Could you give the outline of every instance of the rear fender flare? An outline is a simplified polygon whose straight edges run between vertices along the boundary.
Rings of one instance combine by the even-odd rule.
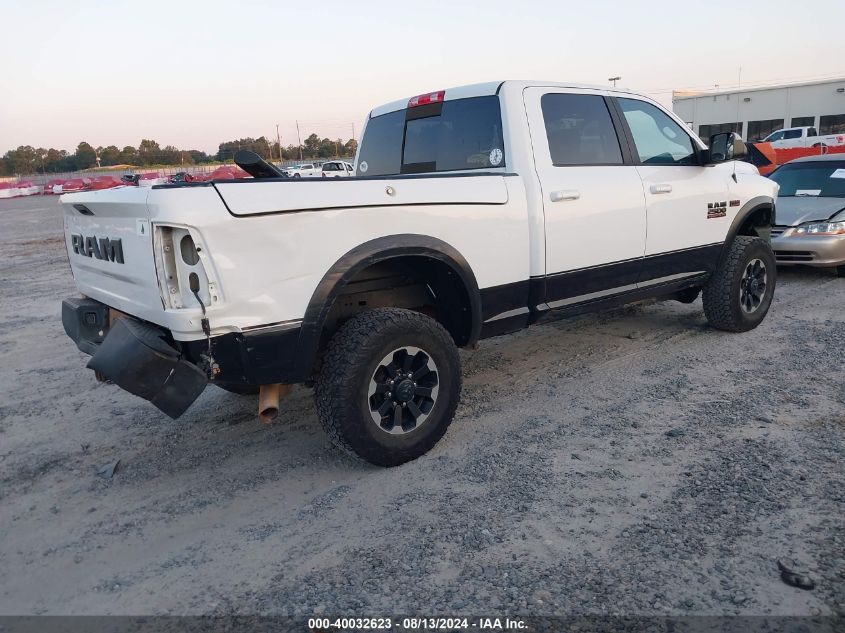
[[[312,296],[303,318],[298,345],[297,362],[297,375],[307,377],[311,375],[318,353],[323,327],[335,301],[348,282],[364,269],[374,264],[403,256],[423,256],[442,262],[451,268],[463,284],[469,298],[472,321],[468,345],[475,343],[479,338],[481,330],[481,296],[476,278],[466,259],[453,247],[445,242],[433,237],[415,234],[400,234],[373,239],[354,248],[341,257],[322,278]]]

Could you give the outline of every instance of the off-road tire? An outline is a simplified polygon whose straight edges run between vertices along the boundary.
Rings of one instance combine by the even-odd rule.
[[[327,345],[315,384],[315,398],[318,417],[329,438],[336,446],[373,464],[381,466],[396,466],[415,459],[430,450],[444,434],[452,420],[460,397],[461,385],[460,358],[452,337],[437,321],[420,313],[398,308],[384,308],[367,311],[351,318],[336,332]],[[438,393],[430,412],[419,427],[403,434],[395,435],[381,429],[371,415],[368,389],[381,360],[392,351],[406,346],[422,349],[437,366]]]
[[[836,275],[840,278],[845,278],[845,265],[840,265],[835,268]]]
[[[744,332],[757,327],[765,317],[773,299],[776,282],[776,262],[770,244],[761,238],[748,236],[736,236],[730,245],[719,266],[703,288],[702,298],[705,315],[710,325],[718,329],[734,332]],[[747,265],[758,258],[764,264],[767,277],[766,288],[759,306],[750,314],[742,309],[740,298],[740,287]]]

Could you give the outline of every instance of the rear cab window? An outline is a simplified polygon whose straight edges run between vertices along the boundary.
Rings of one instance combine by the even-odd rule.
[[[358,176],[372,176],[429,173],[497,168],[506,167],[500,104],[498,96],[490,95],[432,103],[373,117],[367,122],[358,157]]]
[[[619,165],[624,164],[618,137],[604,98],[597,95],[558,93],[549,93],[541,96],[541,106],[552,163],[555,167],[582,165]]]

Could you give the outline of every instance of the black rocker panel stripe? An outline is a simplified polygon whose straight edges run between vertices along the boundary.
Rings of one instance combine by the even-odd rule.
[[[717,266],[722,247],[722,242],[698,247],[616,262],[609,264],[548,275],[545,279],[546,286],[545,301],[547,302],[573,298],[593,293],[606,291],[677,274],[701,272],[713,272]]]
[[[711,273],[716,270],[722,250],[723,242],[656,255],[644,257],[639,282],[645,282],[650,280],[688,272],[704,272]]]
[[[544,301],[556,301],[630,285],[637,283],[642,265],[642,257],[599,266],[585,268],[553,274],[546,277],[546,294]]]
[[[482,325],[480,338],[486,338],[518,330],[528,326],[530,314],[528,308],[529,302],[529,292],[532,280],[526,280],[480,289],[482,317]]]

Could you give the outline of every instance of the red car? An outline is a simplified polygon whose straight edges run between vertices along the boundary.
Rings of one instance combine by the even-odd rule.
[[[107,175],[94,178],[89,188],[91,190],[99,190],[108,189],[124,185],[117,177]]]
[[[67,193],[82,191],[89,189],[92,183],[91,178],[76,178],[65,181],[63,185],[62,192]]]

